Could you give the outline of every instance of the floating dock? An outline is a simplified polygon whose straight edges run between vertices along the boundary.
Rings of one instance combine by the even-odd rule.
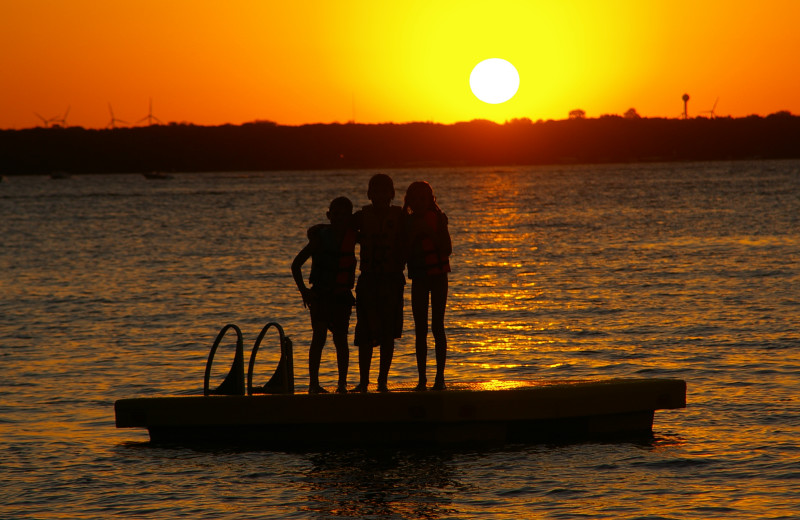
[[[686,407],[686,382],[675,379],[617,379],[601,381],[494,381],[471,383],[449,383],[445,391],[415,391],[411,388],[396,387],[390,392],[333,394],[294,394],[293,345],[279,324],[271,322],[265,325],[254,344],[245,378],[242,332],[235,324],[229,324],[221,329],[210,351],[206,365],[202,395],[122,399],[115,403],[116,427],[121,428],[147,428],[152,442],[244,445],[270,449],[314,450],[322,448],[412,445],[430,447],[559,441],[651,435],[655,410]],[[260,388],[252,384],[255,359],[265,335],[273,327],[279,335],[280,360],[270,380]],[[237,333],[233,364],[221,385],[213,391],[209,386],[212,363],[220,342],[229,331]]]
[[[123,399],[114,403],[117,428],[147,428],[152,442],[252,445],[268,449],[317,449],[326,447],[415,445],[430,447],[602,439],[651,435],[655,410],[684,408],[686,404],[686,382],[675,379],[615,379],[600,381],[512,382],[450,383],[445,391],[415,391],[398,387],[387,393],[239,395],[205,395]]]

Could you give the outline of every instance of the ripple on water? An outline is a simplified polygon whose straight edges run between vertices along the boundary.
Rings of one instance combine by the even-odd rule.
[[[199,392],[208,351],[219,329],[228,322],[241,325],[247,351],[265,322],[278,320],[294,340],[297,388],[307,382],[306,350],[311,338],[308,313],[302,306],[288,268],[310,225],[324,221],[327,201],[342,193],[361,205],[370,172],[264,172],[247,179],[232,174],[182,175],[157,186],[136,176],[76,176],[66,184],[25,177],[3,186],[4,219],[0,219],[0,315],[6,318],[0,337],[3,372],[0,413],[0,463],[10,477],[0,502],[0,518],[89,518],[120,516],[159,518],[672,518],[728,516],[747,520],[796,516],[798,416],[796,390],[800,385],[798,308],[800,183],[797,162],[621,165],[518,168],[502,173],[487,169],[391,170],[400,195],[411,180],[429,179],[449,220],[455,248],[448,306],[448,376],[451,380],[570,379],[601,377],[675,377],[687,380],[689,408],[656,413],[653,439],[640,443],[515,446],[475,453],[369,453],[361,451],[307,454],[154,447],[145,432],[113,428],[113,401],[124,397]],[[403,338],[398,340],[391,378],[400,385],[416,382],[412,319],[407,301]],[[266,376],[278,361],[274,337],[259,353],[259,376]],[[321,379],[331,386],[338,376],[331,344],[323,353]],[[219,352],[219,370],[228,368],[231,348]]]

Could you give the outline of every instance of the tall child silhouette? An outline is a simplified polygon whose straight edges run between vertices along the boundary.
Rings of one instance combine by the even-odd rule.
[[[376,174],[369,180],[368,195],[371,203],[354,214],[355,225],[360,230],[360,273],[356,287],[356,300],[357,320],[354,343],[359,347],[360,382],[354,391],[366,392],[368,388],[370,368],[374,347],[380,345],[380,365],[378,379],[378,391],[388,391],[388,375],[392,361],[395,339],[401,337],[403,325],[403,296],[405,281],[403,272],[405,263],[403,250],[405,239],[402,207],[390,204],[395,195],[392,178],[384,174]]]

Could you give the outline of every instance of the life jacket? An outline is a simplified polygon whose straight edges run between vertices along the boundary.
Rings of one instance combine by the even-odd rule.
[[[427,235],[422,239],[421,243],[424,254],[426,270],[428,275],[442,274],[451,272],[449,261],[449,254],[445,254],[442,250],[441,252],[432,238],[438,236],[440,224],[439,214],[433,211],[427,211],[424,216],[425,222],[432,231],[432,235]]]
[[[449,257],[450,251],[444,251],[440,249],[436,239],[441,231],[440,227],[444,227],[439,218],[447,218],[432,210],[425,213],[422,217],[426,225],[430,232],[425,234],[418,240],[418,250],[421,254],[421,258],[416,258],[414,270],[418,272],[423,270],[426,275],[437,275],[451,272],[449,261]]]
[[[309,280],[313,287],[331,290],[335,292],[342,292],[351,290],[354,286],[356,265],[355,248],[357,233],[352,228],[346,231],[340,242],[338,242],[332,226],[326,225],[317,231],[316,239],[320,241],[317,250],[312,255],[312,262]]]
[[[372,205],[362,207],[360,226],[361,259],[360,268],[361,272],[382,273],[402,273],[405,262],[402,248],[404,239],[402,234],[403,218],[402,208],[398,206],[390,206],[380,218]]]

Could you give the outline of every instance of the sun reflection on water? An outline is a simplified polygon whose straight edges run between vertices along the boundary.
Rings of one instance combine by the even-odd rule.
[[[147,433],[113,428],[113,401],[118,398],[199,392],[208,351],[220,327],[231,322],[243,327],[245,356],[266,321],[279,321],[294,341],[297,392],[306,391],[310,321],[288,271],[292,257],[306,241],[305,228],[324,219],[327,200],[343,193],[360,202],[371,171],[341,172],[326,183],[319,172],[264,173],[258,180],[194,175],[156,186],[124,175],[80,177],[65,185],[26,178],[3,184],[0,258],[3,376],[0,429],[3,469],[9,473],[15,512],[54,518],[97,514],[137,516],[152,510],[230,518],[243,503],[251,517],[360,515],[390,518],[586,516],[763,518],[765,511],[788,518],[795,514],[798,358],[798,167],[771,175],[759,165],[724,164],[710,174],[702,165],[626,165],[516,169],[502,173],[462,169],[392,171],[399,192],[419,176],[430,180],[450,221],[455,250],[446,321],[448,336],[447,383],[480,382],[487,388],[621,377],[674,377],[688,380],[688,409],[658,413],[652,442],[515,447],[481,453],[391,456],[388,461],[368,455],[206,452],[147,446]],[[389,384],[412,386],[416,381],[413,323],[407,301],[404,332],[396,347]],[[277,364],[278,347],[271,337],[259,352],[258,378],[267,378]],[[320,378],[329,389],[337,381],[334,348],[325,346]],[[228,337],[219,351],[213,379],[220,380],[230,366],[233,347]],[[351,345],[350,386],[358,369]]]

